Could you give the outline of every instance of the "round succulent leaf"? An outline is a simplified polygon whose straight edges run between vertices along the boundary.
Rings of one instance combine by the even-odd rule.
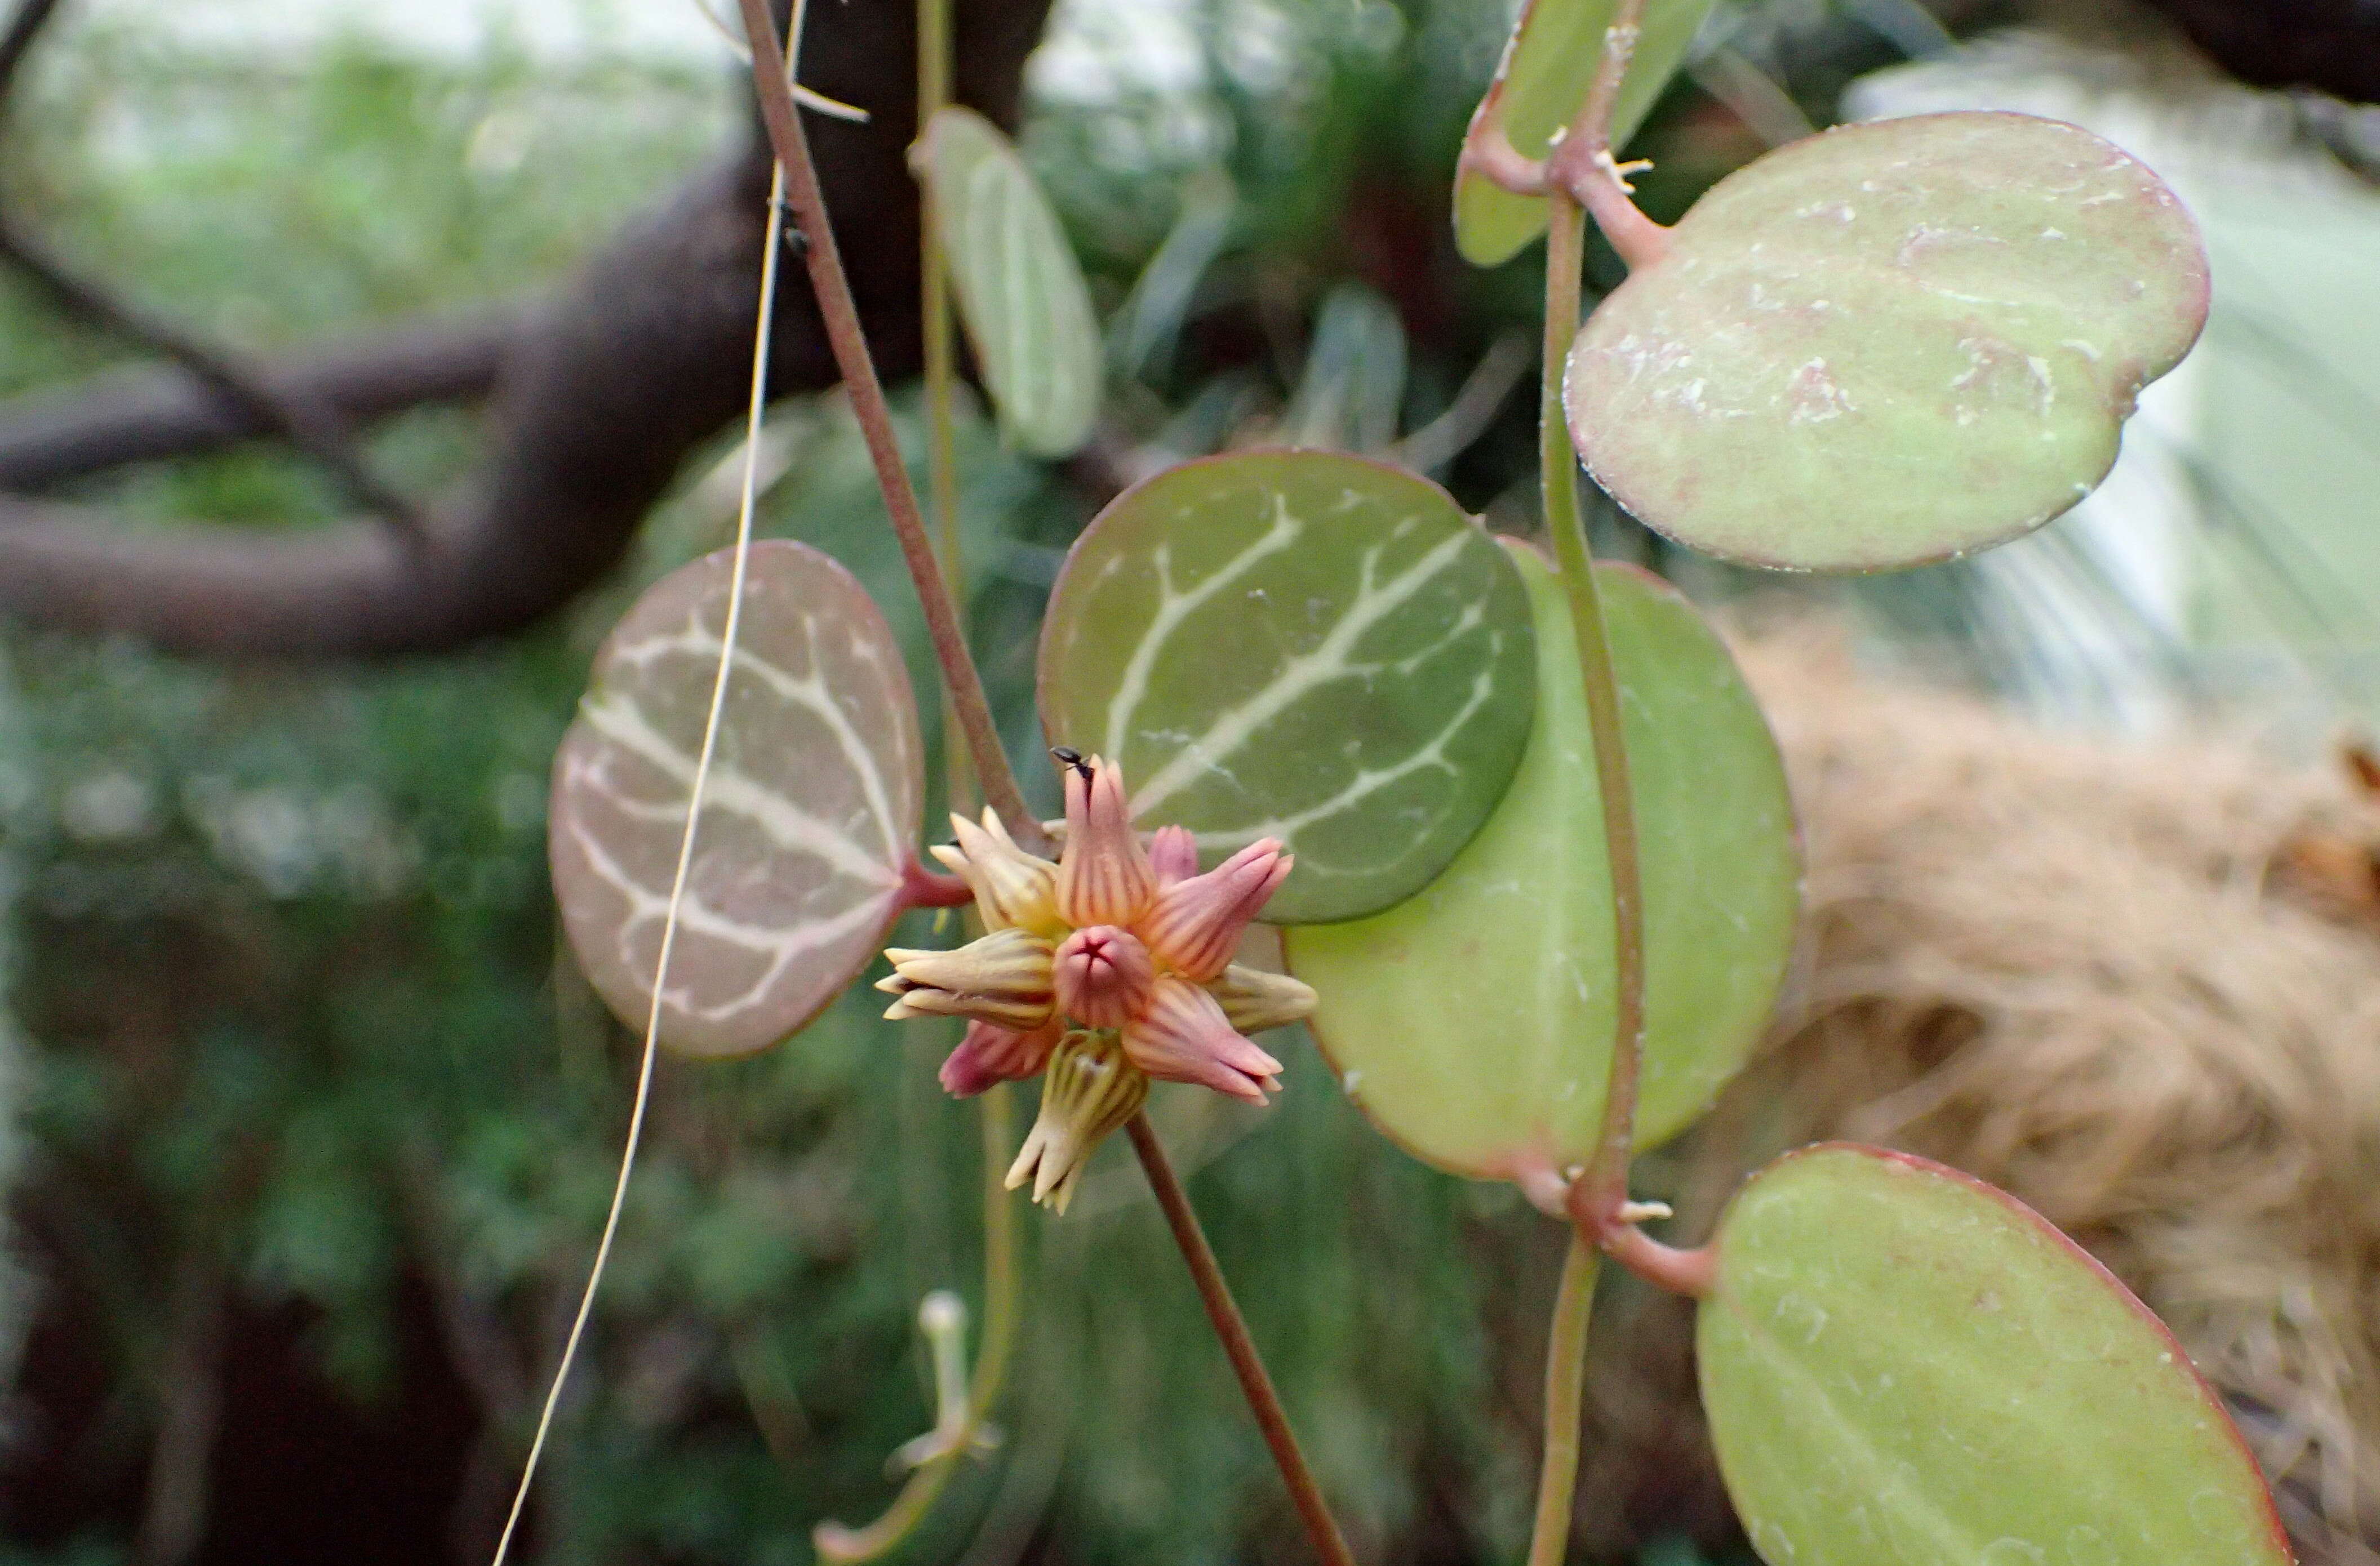
[[[1959,555],[2014,538],[2067,510],[2107,473],[2139,388],[2171,369],[2195,340],[2208,307],[2208,266],[2192,218],[2152,171],[2105,140],[2073,126],[2007,113],[1954,113],[1841,127],[1776,151],[1718,183],[1675,227],[1664,258],[1634,272],[1589,318],[1568,358],[1566,404],[1574,442],[1597,481],[1647,525],[1703,552],[1761,566],[1840,571],[1890,569]]]
[[[1311,451],[1240,453],[1181,465],[1127,492],[1099,515],[1075,545],[1051,597],[1039,652],[1039,701],[1049,740],[1121,762],[1139,825],[1184,824],[1196,834],[1205,865],[1264,835],[1283,840],[1297,864],[1262,916],[1281,924],[1350,918],[1396,904],[1430,880],[1481,826],[1513,775],[1532,718],[1535,647],[1527,596],[1510,560],[1445,492],[1423,478],[1361,457]]]
[[[2160,1322],[2094,1259],[2012,1196],[1963,1174],[1911,1156],[1837,1143],[1790,1154],[1755,1175],[1735,1197],[1716,1232],[1716,1287],[1697,1310],[1698,1375],[1723,1477],[1753,1545],[1770,1566],[1871,1566],[1880,1562],[1973,1562],[1979,1566],[2286,1566],[2291,1557],[2260,1475],[2225,1410]]]
[[[1590,1156],[1601,1112],[1615,1028],[1611,892],[1592,739],[1567,605],[1557,573],[1533,549],[1514,548],[1536,617],[1537,711],[1524,759],[1494,816],[1444,872],[1412,899],[1370,920],[1285,932],[1286,965],[1319,996],[1310,1026],[1353,1100],[1391,1138],[1436,1168],[1483,1178],[1513,1178],[1534,1164],[1575,1165]],[[1658,578],[1628,565],[1605,564],[1597,572],[1621,698],[1644,880],[1647,1002],[1637,1135],[1648,1147],[1682,1130],[1743,1062],[1770,1015],[1788,960],[1799,898],[1799,853],[1779,753],[1725,646],[1684,599]]]
[[[1605,34],[1619,8],[1617,0],[1528,0],[1505,47],[1495,79],[1473,120],[1474,133],[1498,115],[1514,149],[1531,160],[1546,157],[1555,132],[1572,124],[1583,107],[1601,57]],[[1645,0],[1637,46],[1616,100],[1609,141],[1622,148],[1645,118],[1684,57],[1712,0]],[[1510,259],[1545,232],[1548,219],[1545,198],[1511,193],[1473,170],[1459,173],[1453,198],[1457,250],[1474,264],[1491,267]]]
[[[673,949],[661,1020],[661,1041],[686,1054],[727,1057],[764,1050],[800,1027],[868,965],[903,905],[903,874],[922,813],[922,754],[913,695],[898,647],[876,605],[847,571],[827,555],[796,541],[774,540],[751,544],[734,662]],[[589,691],[559,749],[553,770],[549,848],[556,894],[570,943],[591,984],[624,1022],[641,1032],[647,1023],[662,936],[729,607],[735,552],[725,549],[675,570],[645,592],[613,630],[597,655]]]
[[[915,153],[917,166],[938,208],[941,243],[961,314],[1004,434],[1026,454],[1047,457],[1066,456],[1087,440],[1099,407],[1103,364],[1100,340],[1079,263],[1037,180],[1008,139],[979,114],[956,106],[940,109],[929,120]]]

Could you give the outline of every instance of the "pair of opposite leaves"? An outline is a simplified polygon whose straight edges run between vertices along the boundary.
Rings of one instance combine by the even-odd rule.
[[[1668,255],[1637,272],[1587,319],[1567,368],[1574,437],[1597,478],[1648,523],[1714,553],[1802,568],[1892,567],[1961,552],[2039,524],[2103,477],[2137,387],[2178,360],[2203,320],[2206,270],[2187,214],[2141,164],[2073,127],[1993,114],[1937,115],[1841,128],[1777,152],[1720,182],[1673,232]],[[1344,458],[1274,453],[1184,465],[1117,500],[1079,540],[1050,607],[1038,694],[1051,737],[1122,761],[1142,819],[1191,825],[1210,858],[1264,832],[1288,840],[1300,867],[1271,906],[1280,922],[1311,926],[1381,914],[1380,945],[1507,796],[1536,715],[1531,605],[1521,575],[1436,486]],[[778,547],[755,558],[748,634],[710,805],[725,817],[706,833],[664,1022],[671,1042],[701,1052],[752,1050],[786,1036],[857,971],[898,906],[921,790],[914,706],[875,608],[829,564]],[[728,577],[716,560],[659,584],[616,630],[557,768],[553,840],[564,904],[589,970],[623,1014],[642,1017]],[[1056,235],[1026,172],[991,130],[956,111],[937,118],[923,147],[953,237],[976,236],[985,270],[959,277],[986,363],[1014,366],[1016,271],[1042,244],[994,242],[1006,232]],[[1030,390],[1080,380],[1007,374],[990,382],[1013,431],[1060,401]],[[1712,795],[1712,773],[1639,783],[1646,800]],[[1747,697],[1723,717],[1682,715],[1657,727],[1759,727]],[[1487,1154],[1436,1149],[1442,1162],[1486,1170]],[[1301,942],[1328,962],[1332,937]]]
[[[1257,453],[1189,466],[1138,491],[1087,534],[1054,599],[1042,665],[1053,737],[1110,739],[1170,808],[1261,810],[1324,849],[1306,908],[1398,868],[1361,852],[1403,824],[1460,819],[1469,790],[1516,744],[1522,755],[1483,824],[1421,891],[1366,918],[1290,928],[1287,954],[1324,997],[1314,1025],[1359,1104],[1394,1137],[1442,1167],[1494,1174],[1524,1152],[1583,1155],[1608,1066],[1609,918],[1590,740],[1562,594],[1534,550],[1500,547],[1424,481],[1342,455]],[[1717,1232],[1717,1286],[1699,1309],[1703,1390],[1731,1496],[1768,1560],[2186,1563],[2285,1560],[2255,1475],[2221,1410],[2153,1318],[2060,1235],[2010,1200],[1948,1171],[1863,1149],[1831,1147],[1772,1164],[1739,1193]],[[755,546],[742,645],[672,982],[681,1044],[726,1050],[773,1038],[783,1015],[736,1034],[774,1002],[799,1013],[829,999],[880,939],[918,823],[917,735],[898,653],[863,591],[825,556],[782,540]],[[1678,1130],[1742,1059],[1768,1010],[1790,936],[1796,866],[1779,758],[1723,647],[1678,595],[1638,571],[1600,571],[1626,709],[1647,872],[1651,997],[1643,1123],[1650,1140]],[[725,598],[728,562],[717,556],[668,578],[624,622],[557,774],[555,861],[575,944],[615,1005],[641,1004]],[[649,883],[639,891],[608,880],[638,844]],[[1200,746],[1217,764],[1168,770]],[[1068,683],[1077,667],[1112,672],[1101,683]],[[1497,718],[1533,706],[1522,731]]]
[[[1563,601],[1541,559],[1500,549],[1435,486],[1353,458],[1258,453],[1184,466],[1120,498],[1075,545],[1044,627],[1040,698],[1050,736],[1122,760],[1142,820],[1192,825],[1209,860],[1260,834],[1288,838],[1301,867],[1275,904],[1291,962],[1324,996],[1314,1024],[1354,1097],[1384,1130],[1440,1168],[1496,1176],[1524,1158],[1582,1159],[1608,1066],[1609,915],[1591,755]],[[1632,509],[1686,541],[1768,564],[1876,569],[1976,548],[2054,516],[2104,475],[2132,393],[2186,350],[2204,306],[2204,272],[2186,217],[2145,169],[2081,131],[2007,115],[1940,115],[1814,138],[1722,183],[1584,329],[1569,367],[1570,416],[1588,465]],[[1772,1165],[1742,1194],[1718,1232],[1719,1286],[1701,1317],[1706,1397],[1738,1508],[1770,1560],[2279,1560],[2278,1534],[2227,1422],[2154,1321],[2037,1219],[1948,1174],[1853,1148]],[[866,965],[900,910],[923,789],[916,716],[898,652],[867,594],[826,557],[782,540],[754,550],[740,646],[663,1012],[665,1038],[698,1054],[761,1049],[799,1026]],[[1773,745],[1724,650],[1683,602],[1649,577],[1602,571],[1626,709],[1648,885],[1645,1140],[1673,1134],[1740,1063],[1773,1002],[1796,901],[1791,815]],[[731,569],[718,555],[659,583],[615,629],[556,768],[552,844],[566,924],[591,978],[623,1015],[643,1018]],[[1022,443],[1055,450],[1044,414],[1081,384],[1020,331],[1039,240],[1018,240],[1014,157],[962,123],[923,149],[943,188],[990,192],[989,262],[957,282],[1003,423]],[[2111,1452],[2129,1476],[2041,1502],[2042,1482],[2108,1473]]]

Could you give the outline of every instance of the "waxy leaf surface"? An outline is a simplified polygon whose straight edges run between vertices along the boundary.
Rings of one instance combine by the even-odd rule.
[[[2207,307],[2207,265],[2192,219],[2154,173],[2109,143],[2072,126],[2010,114],[1957,113],[1843,127],[1778,150],[1718,183],[1673,230],[1668,255],[1633,273],[1588,319],[1568,358],[1566,403],[1572,436],[1594,478],[1637,517],[1693,549],[1748,564],[1794,569],[1876,571],[1951,557],[2011,539],[2066,511],[2107,473],[2139,388],[2174,366],[2196,338]]]
[[[761,1050],[800,1027],[870,961],[902,904],[903,872],[922,813],[922,760],[914,698],[897,644],[864,589],[831,558],[796,541],[766,540],[752,545],[735,660],[666,984],[661,1038],[674,1049],[701,1056]],[[586,976],[623,1021],[641,1032],[647,1022],[660,943],[728,610],[733,551],[721,551],[674,572],[648,590],[611,633],[596,659],[589,690],[555,758],[549,832],[552,872],[565,926]]]
[[[1268,922],[1348,919],[1400,902],[1428,881],[1480,827],[1512,779],[1531,722],[1535,657],[1528,599],[1511,561],[1440,488],[1386,465],[1324,452],[1252,452],[1186,463],[1136,487],[1113,502],[1078,540],[1051,598],[1039,654],[1040,705],[1049,741],[1121,761],[1141,827],[1180,822],[1196,833],[1206,865],[1263,835],[1285,841],[1297,866],[1264,911]]]
[[[940,211],[941,244],[961,313],[1004,433],[1027,454],[1050,457],[1070,455],[1088,436],[1101,398],[1102,348],[1080,267],[1038,182],[1008,140],[981,115],[951,106],[934,114],[917,147],[917,164]]]
[[[2178,1342],[2124,1287],[2046,1221],[2007,1194],[1925,1159],[1834,1144],[1787,1156],[1754,1177],[1734,1199],[1717,1231],[1717,1288],[1698,1307],[1697,1354],[1702,1391],[1724,1479],[1753,1545],[1772,1566],[2284,1566],[2290,1557],[2259,1474],[2218,1400],[2197,1376]]]
[[[1618,9],[1617,0],[1528,0],[1473,124],[1475,132],[1499,115],[1514,150],[1532,160],[1546,157],[1554,132],[1568,126],[1581,111],[1601,56],[1605,33]],[[1621,149],[1640,127],[1687,52],[1712,0],[1646,0],[1641,36],[1617,99],[1609,141]],[[1512,194],[1473,171],[1459,174],[1453,200],[1459,253],[1476,265],[1494,266],[1515,255],[1546,230],[1548,214],[1545,198]]]
[[[1412,899],[1370,920],[1286,932],[1286,964],[1320,996],[1311,1026],[1353,1099],[1382,1130],[1418,1157],[1452,1172],[1510,1179],[1536,1160],[1561,1167],[1587,1159],[1600,1116],[1615,1026],[1611,895],[1591,734],[1565,600],[1554,572],[1533,550],[1515,549],[1536,616],[1538,712],[1524,760],[1495,815],[1442,874]],[[1786,965],[1799,894],[1798,855],[1781,760],[1759,710],[1720,640],[1674,589],[1632,566],[1597,568],[1622,700],[1645,882],[1648,1005],[1638,1135],[1649,1146],[1682,1130],[1742,1062],[1768,1017]]]

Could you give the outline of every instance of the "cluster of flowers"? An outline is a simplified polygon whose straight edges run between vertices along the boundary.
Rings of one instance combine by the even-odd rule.
[[[953,815],[956,843],[932,852],[971,888],[986,934],[956,950],[889,950],[894,971],[877,987],[897,997],[886,1016],[953,1015],[968,1019],[966,1034],[941,1068],[941,1082],[954,1096],[974,1096],[997,1082],[1047,1074],[1038,1117],[1006,1179],[1012,1189],[1031,1180],[1034,1197],[1065,1210],[1091,1150],[1140,1110],[1152,1078],[1193,1083],[1259,1104],[1278,1086],[1281,1064],[1245,1036],[1302,1019],[1313,1011],[1315,992],[1298,980],[1231,962],[1243,932],[1293,866],[1278,840],[1259,839],[1202,875],[1192,833],[1178,825],[1160,829],[1146,847],[1132,828],[1120,770],[1096,758],[1069,766],[1065,778],[1066,832],[1056,864],[1022,850],[988,808],[979,826]]]

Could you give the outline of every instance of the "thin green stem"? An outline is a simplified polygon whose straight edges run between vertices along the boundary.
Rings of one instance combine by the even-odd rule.
[[[924,398],[927,429],[928,490],[940,561],[953,597],[956,616],[965,631],[966,594],[959,533],[953,401],[956,375],[953,319],[942,248],[942,215],[931,182],[920,179],[920,273]],[[950,102],[951,31],[948,0],[917,0],[917,127],[921,140],[934,115]],[[947,747],[947,782],[951,810],[967,814],[972,802],[973,780],[961,747]],[[945,692],[945,733],[957,732],[956,708]]]
[[[1574,1230],[1571,1236],[1549,1329],[1544,1398],[1544,1431],[1541,1472],[1528,1566],[1560,1566],[1567,1553],[1579,1456],[1586,1345],[1600,1255],[1586,1235]]]
[[[1192,1276],[1213,1327],[1242,1385],[1243,1391],[1288,1488],[1318,1557],[1327,1566],[1354,1566],[1353,1555],[1308,1466],[1275,1390],[1189,1201],[1146,1114],[1137,1112],[1125,1126],[1148,1180]]]
[[[1019,843],[1035,851],[1049,846],[1047,836],[1028,810],[1002,750],[980,678],[901,455],[896,434],[840,257],[816,168],[783,67],[783,55],[766,0],[738,0],[750,51],[756,91],[775,154],[784,173],[787,200],[804,235],[807,263],[824,329],[863,433],[906,566],[916,586],[944,685],[985,795]]]
[[[879,1559],[900,1546],[927,1516],[959,1463],[972,1450],[1002,1392],[1012,1354],[1017,1320],[1014,1201],[1002,1178],[1014,1139],[1014,1110],[1010,1089],[1005,1083],[995,1085],[981,1097],[981,1115],[985,1195],[986,1273],[984,1326],[968,1389],[964,1417],[947,1445],[918,1466],[892,1504],[873,1522],[856,1530],[831,1521],[820,1524],[813,1532],[813,1543],[822,1560],[848,1566]]]
[[[1613,1220],[1625,1199],[1641,1062],[1645,978],[1640,864],[1619,693],[1577,489],[1577,460],[1563,417],[1562,377],[1569,347],[1579,328],[1585,212],[1567,192],[1557,188],[1547,194],[1550,212],[1540,436],[1545,515],[1570,610],[1590,722],[1613,902],[1615,1015],[1611,1064],[1597,1143],[1586,1171],[1573,1185],[1572,1208],[1597,1224]]]
[[[1003,1180],[1014,1140],[1014,1107],[1009,1085],[999,1082],[979,1098],[984,1190],[984,1326],[962,1419],[947,1447],[919,1465],[890,1507],[874,1523],[855,1530],[829,1521],[814,1530],[814,1544],[821,1559],[852,1566],[881,1557],[898,1547],[928,1515],[962,1458],[971,1450],[1002,1389],[1014,1336],[1017,1279],[1014,1199]],[[953,398],[955,377],[952,313],[941,251],[941,213],[929,183],[921,181],[921,308],[929,497],[940,564],[951,593],[953,616],[964,636],[965,625],[965,575],[959,542]],[[918,131],[922,138],[933,115],[950,98],[950,19],[947,0],[917,0]],[[966,748],[946,746],[948,801],[953,811],[967,812],[976,785]],[[958,733],[960,722],[953,695],[944,689],[945,734]]]
[[[997,1083],[982,1096],[980,1123],[984,1182],[985,1272],[985,1320],[970,1395],[970,1408],[978,1417],[988,1415],[1002,1390],[1015,1339],[1018,1277],[1014,1195],[1003,1180],[1014,1150],[1014,1094],[1007,1083]]]

